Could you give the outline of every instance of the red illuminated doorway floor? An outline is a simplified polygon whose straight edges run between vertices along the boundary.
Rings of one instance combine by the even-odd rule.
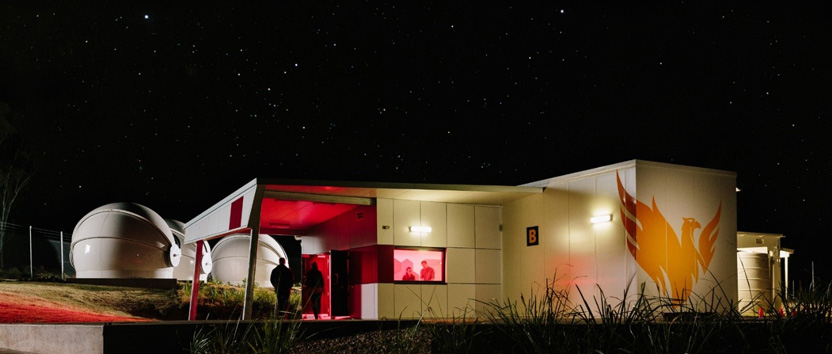
[[[351,317],[349,316],[337,316],[331,317],[327,314],[320,314],[319,316],[319,320],[344,320],[351,319]],[[302,317],[303,320],[315,320],[314,315],[312,314],[303,314]]]

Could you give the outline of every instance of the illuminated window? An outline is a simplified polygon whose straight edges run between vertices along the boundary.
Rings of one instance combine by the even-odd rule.
[[[394,259],[394,281],[399,282],[421,282],[444,283],[444,269],[445,251],[442,249],[395,249],[393,257]]]

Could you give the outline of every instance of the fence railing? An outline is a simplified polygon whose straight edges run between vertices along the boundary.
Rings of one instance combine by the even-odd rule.
[[[0,223],[0,278],[31,278],[53,276],[59,276],[63,279],[76,276],[70,261],[69,257],[71,241],[71,233],[41,228],[28,225],[21,225],[10,223]]]

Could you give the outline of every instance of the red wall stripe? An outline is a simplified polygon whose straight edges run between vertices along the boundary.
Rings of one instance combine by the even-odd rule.
[[[238,228],[241,226],[243,206],[243,196],[231,203],[231,209],[229,223],[229,229],[233,229]]]

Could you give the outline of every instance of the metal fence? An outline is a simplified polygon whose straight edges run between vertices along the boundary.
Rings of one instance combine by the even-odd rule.
[[[0,223],[0,278],[30,278],[55,276],[63,279],[75,277],[75,271],[71,264],[69,259],[71,240],[71,234],[60,231],[45,229],[27,225],[21,225],[10,223]]]

